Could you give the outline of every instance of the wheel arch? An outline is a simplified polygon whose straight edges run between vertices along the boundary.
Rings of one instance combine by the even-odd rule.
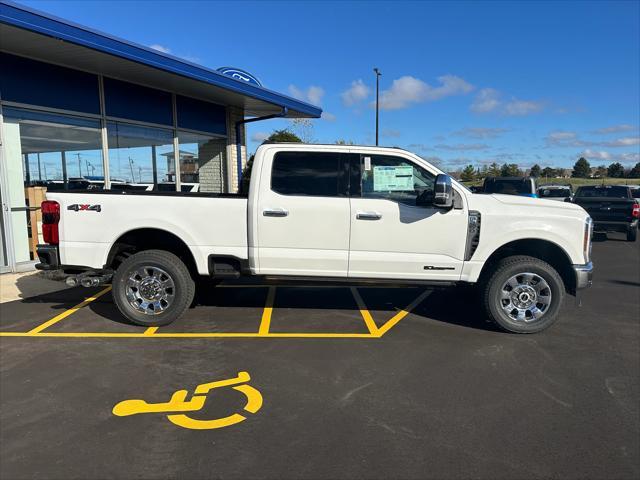
[[[107,256],[105,264],[105,268],[116,269],[123,260],[132,254],[147,250],[155,249],[168,251],[179,257],[185,264],[193,277],[198,275],[196,262],[191,250],[183,240],[175,234],[163,229],[153,228],[136,228],[121,234],[112,245]]]
[[[558,273],[562,279],[565,286],[566,291],[571,294],[575,294],[576,288],[576,281],[571,259],[570,255],[559,245],[552,241],[544,239],[528,238],[510,241],[497,248],[486,260],[481,270],[479,280],[483,281],[499,261],[504,258],[515,255],[524,255],[540,259],[551,265]]]

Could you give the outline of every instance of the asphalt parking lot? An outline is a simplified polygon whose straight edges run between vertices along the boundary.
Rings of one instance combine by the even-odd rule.
[[[171,326],[147,329],[127,324],[117,313],[106,289],[71,289],[0,306],[0,478],[310,478],[639,478],[640,470],[640,242],[629,243],[612,234],[606,242],[594,242],[595,283],[578,306],[569,296],[560,322],[542,334],[520,336],[502,333],[488,326],[465,290],[432,291],[421,288],[368,288],[227,284],[200,294],[199,305]]]

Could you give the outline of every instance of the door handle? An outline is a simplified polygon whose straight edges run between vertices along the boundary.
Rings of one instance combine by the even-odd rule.
[[[381,214],[377,212],[357,212],[356,217],[357,219],[364,220],[379,220],[382,218],[382,214]]]
[[[263,210],[263,216],[272,217],[284,217],[288,216],[288,211],[284,209],[280,208],[276,208],[278,209],[267,209]]]

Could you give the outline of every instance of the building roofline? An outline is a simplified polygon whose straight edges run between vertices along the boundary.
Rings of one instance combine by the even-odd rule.
[[[291,117],[298,113],[308,117],[319,118],[322,112],[321,108],[279,93],[238,80],[211,69],[147,47],[101,32],[8,0],[0,0],[0,22],[68,42],[151,67],[232,91],[245,96],[286,108],[292,113]]]

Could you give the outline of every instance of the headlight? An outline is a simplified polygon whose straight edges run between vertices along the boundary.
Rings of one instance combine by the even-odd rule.
[[[590,262],[591,258],[592,240],[593,226],[593,222],[591,217],[587,217],[584,228],[583,245],[583,251],[585,262],[586,263]]]

